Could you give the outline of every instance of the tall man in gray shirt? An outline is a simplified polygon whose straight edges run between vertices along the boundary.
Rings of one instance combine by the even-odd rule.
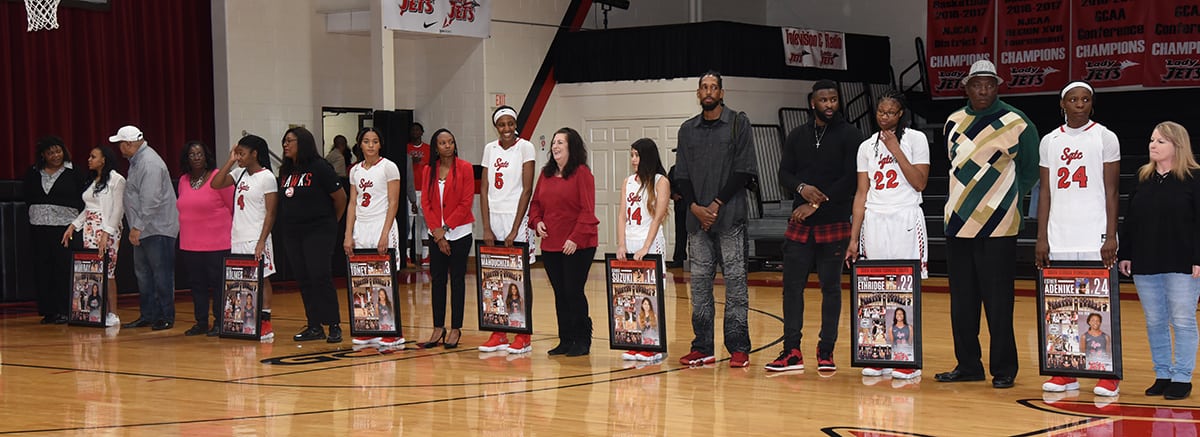
[[[745,184],[758,173],[750,121],[744,114],[725,107],[723,103],[724,90],[721,75],[711,70],[700,78],[697,95],[703,110],[701,114],[684,122],[679,129],[674,182],[680,189],[683,203],[690,210],[687,215],[676,220],[686,219],[691,267],[692,326],[695,335],[690,352],[679,360],[683,365],[702,365],[715,362],[714,349],[714,318],[713,283],[716,262],[721,262],[726,290],[726,305],[724,315],[724,344],[731,354],[730,367],[746,367],[749,363],[750,344],[747,320],[748,300],[746,276],[746,228],[747,210]]]
[[[143,140],[143,133],[136,126],[124,126],[114,135],[109,138],[110,142],[118,143],[120,153],[131,162],[124,197],[125,218],[130,229],[129,240],[133,247],[135,275],[137,279],[140,296],[140,318],[122,326],[128,328],[151,326],[155,330],[172,329],[175,317],[174,296],[174,277],[176,241],[179,227],[176,197],[167,167],[159,155]]]

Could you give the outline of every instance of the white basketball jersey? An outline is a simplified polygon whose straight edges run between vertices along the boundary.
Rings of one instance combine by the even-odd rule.
[[[1047,226],[1049,247],[1052,252],[1086,252],[1099,251],[1106,228],[1104,163],[1120,161],[1119,142],[1115,134],[1099,123],[1090,122],[1081,128],[1073,129],[1063,125],[1046,135],[1040,143],[1040,166],[1048,169],[1049,177],[1050,206]]]
[[[245,169],[239,167],[230,171],[230,175],[233,179],[235,184],[233,222],[231,232],[231,243],[239,243],[258,240],[267,214],[265,196],[269,193],[276,193],[278,189],[276,180],[271,171],[262,168],[256,173],[248,175]]]
[[[534,145],[527,140],[518,138],[516,144],[506,150],[500,146],[498,140],[488,143],[484,148],[481,166],[485,166],[484,183],[488,184],[487,189],[490,213],[516,214],[523,186],[523,163],[536,160]]]
[[[653,217],[653,209],[649,204],[648,192],[654,190],[654,186],[644,187],[644,189],[634,174],[626,178],[624,191],[625,195],[624,204],[626,211],[626,226],[625,237],[628,250],[635,251],[641,248],[640,246],[635,248],[629,246],[631,241],[644,242],[648,236]],[[654,181],[656,185],[663,175],[656,174]],[[660,202],[666,199],[655,199]],[[662,236],[661,229],[658,235]]]
[[[380,158],[379,162],[367,169],[362,161],[354,165],[349,172],[349,182],[357,188],[357,196],[354,200],[355,216],[357,222],[368,223],[382,222],[386,217],[388,206],[388,194],[387,189],[389,181],[398,181],[400,177],[398,167],[391,161],[385,158]]]
[[[922,199],[921,193],[914,189],[904,176],[899,165],[884,143],[878,139],[879,134],[875,133],[860,144],[857,155],[857,171],[867,174],[870,183],[866,203],[867,209],[887,213],[921,204]],[[929,150],[927,137],[922,132],[906,128],[900,142],[900,148],[911,164],[929,164]]]

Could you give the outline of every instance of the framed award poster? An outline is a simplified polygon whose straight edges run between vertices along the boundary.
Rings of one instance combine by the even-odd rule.
[[[95,250],[73,252],[72,265],[72,277],[68,324],[73,325],[101,327],[105,327],[105,319],[110,304],[107,300],[107,279],[108,262],[107,257],[100,256]]]
[[[860,260],[853,265],[851,283],[851,325],[852,353],[851,362],[853,367],[906,368],[922,368],[921,315],[920,295],[921,279],[920,260]]]
[[[512,247],[498,245],[494,246],[484,245],[481,239],[475,241],[478,290],[478,304],[479,326],[481,330],[532,334],[532,300],[529,259],[529,248],[527,244],[518,242]]]
[[[401,337],[399,297],[396,287],[395,249],[389,249],[386,255],[380,255],[376,249],[358,249],[348,259],[347,293],[350,310],[350,334],[355,337]]]
[[[261,262],[255,259],[253,255],[230,255],[225,258],[223,270],[224,275],[222,299],[223,310],[219,328],[219,335],[223,338],[237,338],[259,340],[261,331],[260,311],[263,295],[263,268]]]
[[[618,260],[615,254],[609,253],[605,255],[605,276],[607,284],[607,303],[609,319],[609,336],[611,349],[631,350],[657,352],[666,352],[666,332],[662,269],[662,255],[646,255],[640,262],[629,257],[625,260]]]
[[[1037,283],[1038,291],[1038,321],[1040,371],[1041,375],[1118,379],[1122,378],[1119,296],[1116,268],[1106,269],[1101,262],[1051,262],[1050,266],[1039,270]]]

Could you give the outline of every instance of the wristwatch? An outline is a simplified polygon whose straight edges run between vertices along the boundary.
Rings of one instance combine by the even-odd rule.
[[[802,193],[803,188],[805,188],[807,184],[802,182],[802,184],[801,182],[796,190],[797,193]]]
[[[443,225],[442,228],[445,232],[448,232],[452,229],[447,225]]]

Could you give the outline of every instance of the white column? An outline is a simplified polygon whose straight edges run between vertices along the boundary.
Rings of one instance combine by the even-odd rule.
[[[231,123],[229,94],[228,47],[226,9],[226,0],[214,0],[211,4],[212,37],[214,109],[214,149],[219,162],[221,157],[228,156],[231,142]]]
[[[371,86],[373,109],[382,110],[395,110],[395,63],[394,59],[393,32],[383,28],[383,4],[386,0],[371,0],[370,4],[371,10],[370,16],[371,22],[370,26]]]

